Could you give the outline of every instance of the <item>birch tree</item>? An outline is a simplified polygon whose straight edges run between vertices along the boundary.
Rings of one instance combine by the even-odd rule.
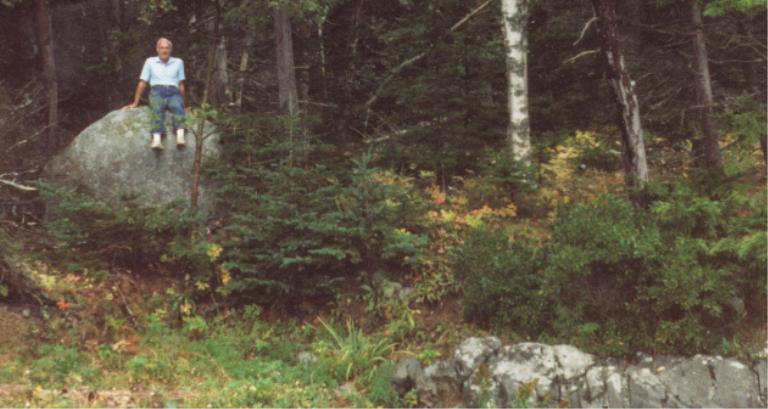
[[[527,0],[501,0],[501,4],[506,60],[507,92],[508,99],[507,110],[508,115],[507,144],[512,159],[526,165],[530,165],[531,148],[528,103],[527,52]]]
[[[630,187],[640,187],[648,181],[648,171],[645,147],[638,100],[624,60],[622,43],[619,34],[615,9],[616,0],[592,0],[595,16],[597,20],[597,27],[606,69],[607,78],[618,109],[618,121],[623,147],[623,160],[625,171],[625,182]]]

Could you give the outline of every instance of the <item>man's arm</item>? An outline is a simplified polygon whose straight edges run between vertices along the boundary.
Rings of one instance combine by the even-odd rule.
[[[185,81],[180,79],[179,84],[179,92],[182,98],[183,104],[185,108],[185,109],[189,110],[188,101],[186,95],[185,85]]]
[[[123,107],[123,109],[134,108],[138,107],[139,106],[139,102],[146,88],[146,86],[147,82],[143,80],[139,80],[134,96],[133,101],[132,103],[127,105]]]

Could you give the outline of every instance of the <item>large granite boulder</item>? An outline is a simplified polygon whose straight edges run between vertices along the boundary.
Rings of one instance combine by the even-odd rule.
[[[422,371],[420,363],[412,358],[398,363],[398,374],[392,380],[401,396],[411,389],[416,390],[420,405],[427,407],[515,407],[522,405],[529,407],[716,407],[766,407],[765,378],[768,365],[764,358],[751,366],[733,359],[716,356],[697,355],[689,358],[679,357],[655,357],[647,356],[634,363],[599,358],[568,345],[549,345],[529,342],[503,346],[497,337],[473,337],[465,340],[458,346],[453,357],[433,364]]]
[[[150,149],[150,135],[149,131],[150,111],[147,106],[135,109],[113,111],[89,126],[76,137],[68,147],[53,158],[46,166],[44,176],[46,180],[60,186],[79,186],[100,199],[113,203],[119,193],[132,192],[141,193],[139,204],[154,204],[167,203],[178,198],[189,200],[191,190],[195,145],[195,139],[191,131],[187,131],[187,146],[179,150],[175,145],[175,138],[171,135],[170,114],[167,119],[168,137],[163,138],[164,150],[158,151]],[[206,123],[205,134],[212,133],[204,142],[204,162],[220,157],[219,137],[212,124]],[[200,189],[199,204],[201,209],[211,212],[214,207],[214,190],[211,182],[202,178]]]

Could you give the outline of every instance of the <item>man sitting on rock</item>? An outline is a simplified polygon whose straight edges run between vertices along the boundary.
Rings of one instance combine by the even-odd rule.
[[[152,112],[151,132],[152,136],[151,149],[163,149],[160,136],[165,133],[165,110],[171,111],[173,127],[175,132],[177,147],[183,147],[185,143],[184,119],[185,115],[184,101],[186,100],[185,87],[185,73],[183,59],[171,57],[172,47],[171,41],[165,38],[160,38],[156,45],[157,57],[150,57],[145,61],[132,103],[125,106],[124,109],[130,109],[138,107],[140,99],[148,82],[151,86],[149,101]]]

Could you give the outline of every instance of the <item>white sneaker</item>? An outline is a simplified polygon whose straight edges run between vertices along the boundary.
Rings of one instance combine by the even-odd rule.
[[[151,147],[153,149],[160,150],[164,149],[161,143],[161,134],[155,132],[152,136],[152,140]]]
[[[185,130],[183,129],[178,129],[176,132],[176,141],[177,147],[183,147],[186,145],[185,138]]]

